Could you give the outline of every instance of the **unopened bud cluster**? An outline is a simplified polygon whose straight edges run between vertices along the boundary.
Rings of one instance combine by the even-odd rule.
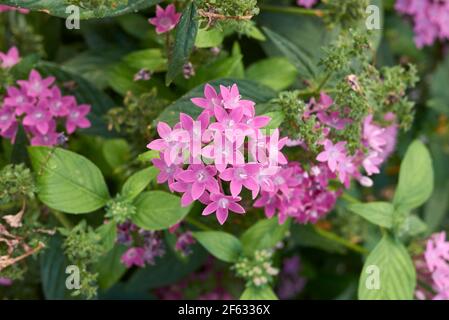
[[[246,257],[240,258],[237,263],[233,267],[236,272],[237,276],[242,278],[246,280],[246,287],[252,286],[259,287],[270,284],[275,276],[279,273],[278,269],[273,267],[271,261],[272,255],[272,251],[266,250],[259,250],[254,252],[254,256],[250,258]]]

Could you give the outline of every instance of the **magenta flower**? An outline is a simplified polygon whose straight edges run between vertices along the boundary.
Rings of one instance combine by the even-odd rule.
[[[376,152],[371,152],[363,161],[363,166],[365,170],[369,176],[380,173],[379,165],[380,166],[384,160],[378,156],[380,155]]]
[[[340,182],[344,184],[346,188],[349,188],[350,184],[350,180],[352,176],[356,171],[352,158],[344,156],[342,157],[344,158],[340,158],[337,163],[336,171],[338,175]]]
[[[171,190],[174,191],[184,194],[181,197],[181,204],[183,207],[187,207],[195,201],[196,200],[192,198],[192,188],[193,184],[179,181],[178,182],[174,182],[170,185],[169,185]],[[206,190],[197,200],[206,205],[210,203],[209,196],[209,194]]]
[[[175,28],[181,18],[181,14],[176,12],[176,8],[175,8],[174,4],[169,4],[164,11],[164,9],[158,5],[156,7],[156,17],[149,19],[149,23],[156,26],[156,30],[157,34],[161,34],[170,31]]]
[[[57,144],[58,142],[59,133],[56,132],[56,126],[54,121],[49,122],[49,128],[47,132],[44,134],[33,128],[31,130],[33,134],[33,136],[31,139],[31,145],[34,146],[53,146]]]
[[[50,124],[53,120],[51,115],[46,107],[45,102],[40,102],[37,106],[28,108],[26,111],[26,115],[23,120],[23,125],[36,128],[40,134],[46,134],[50,128]]]
[[[4,100],[4,105],[6,106],[10,106],[15,108],[15,114],[17,115],[21,115],[35,103],[34,98],[32,98],[28,97],[24,91],[20,90],[15,87],[8,87],[7,90],[7,95]]]
[[[51,114],[56,117],[63,117],[69,115],[69,109],[73,109],[76,104],[76,99],[72,96],[62,96],[59,88],[54,86],[51,90],[52,95],[48,102],[48,107]]]
[[[2,12],[13,11],[17,11],[22,14],[28,14],[30,10],[28,9],[21,8],[17,8],[12,6],[4,5],[0,5],[0,13]]]
[[[196,165],[190,165],[187,170],[179,172],[176,177],[176,179],[186,183],[192,184],[191,191],[190,189],[192,199],[196,200],[200,198],[204,193],[207,190],[212,193],[219,193],[219,186],[217,181],[214,177],[217,172],[216,168],[213,166],[205,166],[201,164]]]
[[[6,132],[16,121],[15,111],[13,107],[7,106],[3,106],[0,110],[0,133]]]
[[[243,114],[249,116],[253,116],[255,112],[254,105],[255,107],[255,103],[249,100],[241,100],[241,96],[237,85],[233,84],[231,87],[227,87],[220,85],[220,90],[221,96],[223,100],[223,105],[226,109],[230,109],[243,108]]]
[[[90,127],[91,123],[90,122],[87,118],[86,116],[90,111],[91,107],[88,105],[84,104],[82,105],[77,106],[75,105],[71,105],[71,108],[67,116],[66,123],[66,130],[68,134],[72,134],[76,129],[77,128],[86,128]]]
[[[212,202],[203,210],[202,215],[206,216],[216,212],[217,219],[222,226],[228,218],[229,210],[238,214],[244,214],[245,212],[244,208],[236,202],[241,201],[241,197],[234,198],[220,193],[216,193],[209,196]]]
[[[30,73],[28,80],[18,80],[17,82],[20,86],[26,93],[29,97],[38,97],[42,98],[46,97],[51,96],[51,90],[48,88],[54,83],[55,79],[54,77],[50,77],[43,79],[39,73],[33,69]]]
[[[316,159],[320,162],[327,162],[329,167],[332,172],[335,172],[339,163],[346,160],[346,147],[345,149],[346,142],[339,142],[335,145],[327,138],[324,142],[324,146],[325,150],[318,155]]]
[[[20,59],[19,52],[17,48],[12,46],[6,54],[1,52],[0,53],[0,67],[5,68],[10,68],[19,63]]]
[[[204,109],[204,112],[207,112],[211,117],[214,113],[214,108],[222,105],[222,98],[211,85],[207,84],[206,83],[204,90],[204,98],[200,97],[194,98],[191,99],[192,103],[199,107]]]
[[[383,151],[383,147],[385,146],[387,142],[384,136],[384,129],[376,125],[372,121],[374,116],[370,115],[364,119],[363,124],[363,141],[366,147],[368,147],[376,151],[381,152]]]
[[[143,248],[137,247],[133,247],[131,248],[130,248],[123,254],[121,258],[121,262],[128,268],[132,267],[133,266],[143,267],[145,266],[145,262],[144,257],[145,251]]]
[[[318,1],[319,0],[297,0],[297,5],[300,6],[307,8],[310,8],[315,5]]]
[[[175,164],[167,165],[165,161],[160,159],[153,159],[152,162],[154,166],[160,170],[160,171],[157,177],[157,182],[160,184],[167,182],[171,190],[171,185],[173,184],[175,180],[175,176],[180,172],[181,172],[181,168]]]
[[[329,113],[323,112],[322,111],[317,113],[317,116],[320,121],[324,124],[337,130],[344,130],[347,124],[353,123],[351,119],[340,118],[340,112],[337,111]]]
[[[253,193],[258,192],[259,186],[257,181],[257,177],[260,170],[261,165],[256,163],[250,163],[248,164],[242,165],[226,169],[220,174],[220,178],[225,181],[230,181],[230,185],[231,195],[235,198],[239,195],[241,191],[243,186],[249,190],[253,191]]]

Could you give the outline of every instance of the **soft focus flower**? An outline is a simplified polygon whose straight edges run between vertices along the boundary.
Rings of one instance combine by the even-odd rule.
[[[2,12],[13,11],[17,11],[22,14],[27,14],[31,11],[29,9],[21,8],[17,8],[12,6],[4,5],[0,5],[0,13]]]
[[[306,279],[300,275],[301,269],[302,271],[301,261],[299,256],[293,256],[290,258],[286,258],[283,260],[282,267],[279,278],[277,289],[277,293],[280,299],[286,300],[294,298],[303,290],[306,283]]]
[[[4,286],[7,287],[12,285],[13,283],[13,281],[11,279],[3,277],[0,277],[0,286]]]
[[[19,87],[10,86],[6,90],[6,94],[1,107],[0,105],[0,136],[9,139],[14,143],[19,123],[21,123],[25,131],[30,138],[31,145],[53,146],[63,144],[67,138],[63,132],[58,132],[57,129],[60,122],[64,123],[68,134],[74,133],[77,128],[86,128],[91,126],[90,122],[86,117],[90,110],[90,105],[78,105],[74,96],[64,96],[59,88],[53,84],[55,80],[53,77],[44,78],[35,70],[31,70],[28,80],[18,80]]]
[[[149,19],[150,24],[156,26],[156,32],[159,34],[165,33],[175,28],[179,21],[182,14],[176,12],[176,8],[175,8],[174,4],[169,4],[164,11],[164,9],[158,5],[156,7],[156,17]]]
[[[310,8],[315,5],[318,1],[319,0],[297,0],[297,4],[298,6],[302,6],[308,8]]]
[[[328,165],[331,171],[334,172],[337,170],[337,166],[342,162],[346,161],[346,150],[345,148],[346,142],[339,142],[334,145],[328,138],[324,142],[324,151],[317,156],[317,160],[320,162],[327,162]]]
[[[449,27],[448,23],[449,19],[449,1],[441,0],[397,0],[395,6],[396,10],[401,13],[411,17],[414,25],[415,38],[415,42],[418,48],[421,48],[425,46],[432,45],[435,41],[440,40],[449,39]]]
[[[225,194],[215,193],[217,194],[212,194],[210,198],[212,202],[203,210],[202,215],[209,215],[216,211],[217,220],[218,220],[220,224],[224,224],[228,217],[229,211],[230,211],[240,214],[246,213],[243,207],[237,203],[242,198],[238,197],[234,198],[233,197],[224,195]]]
[[[7,53],[4,53],[0,52],[0,67],[5,68],[10,68],[19,63],[20,59],[19,52],[17,48],[15,47],[11,47]]]
[[[130,248],[122,255],[121,260],[121,262],[128,268],[129,268],[133,266],[143,267],[145,266],[145,262],[143,256],[145,251],[143,248],[133,247],[134,248]]]

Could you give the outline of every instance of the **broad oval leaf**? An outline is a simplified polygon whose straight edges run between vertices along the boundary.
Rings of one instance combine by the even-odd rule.
[[[290,219],[282,225],[279,224],[277,219],[265,219],[260,221],[259,221],[254,225],[243,233],[240,240],[241,240],[245,254],[251,255],[257,250],[267,249],[271,249],[285,237],[286,233],[289,229],[290,223]]]
[[[271,288],[272,287],[266,286],[262,286],[264,287],[247,287],[240,298],[240,300],[278,300],[278,298]]]
[[[401,164],[399,177],[399,181],[393,201],[394,205],[401,211],[411,210],[420,206],[426,202],[432,194],[434,185],[434,177],[431,157],[427,149],[422,142],[416,139],[409,147]]]
[[[45,204],[51,208],[68,213],[77,214],[88,213],[103,207],[110,198],[107,186],[100,170],[91,161],[84,157],[73,152],[58,148],[38,147],[30,147],[29,152],[33,168],[36,174],[36,178],[38,189],[38,198]]]
[[[81,19],[100,18],[122,15],[128,13],[130,13],[147,8],[161,2],[163,0],[129,0],[127,1],[118,1],[118,5],[114,7],[92,9],[79,7],[80,17]],[[66,1],[62,0],[23,0],[19,1],[15,0],[2,0],[0,3],[13,6],[19,6],[22,8],[26,8],[35,11],[40,11],[52,15],[66,18],[73,12],[66,10],[69,5]]]
[[[237,238],[230,234],[225,232],[215,231],[206,231],[202,232],[196,232],[192,234],[204,248],[210,253],[217,258],[223,261],[228,262],[236,262],[242,252],[242,246],[240,242]]]
[[[416,274],[414,265],[405,247],[398,241],[393,239],[390,235],[386,234],[369,255],[365,263],[360,277],[358,293],[359,300],[407,300],[413,298],[414,291],[416,284]]]
[[[140,194],[149,184],[157,175],[159,171],[156,167],[150,167],[145,169],[144,169],[137,172],[130,177],[128,179],[125,183],[122,188],[122,196],[130,200],[132,200]]]
[[[185,208],[181,206],[180,199],[179,197],[162,191],[149,191],[141,194],[137,197],[134,204],[135,204],[137,211],[132,220],[138,226],[147,230],[152,230],[154,231],[167,229],[179,222],[186,216],[190,209],[190,207]]]
[[[352,212],[361,216],[367,220],[372,223],[383,227],[390,228],[393,226],[393,220],[394,206],[387,202],[373,202],[369,203],[357,203],[349,205],[348,208]]]
[[[295,81],[297,77],[298,73],[296,68],[288,59],[281,57],[275,57],[262,60],[253,64],[248,68],[246,72],[246,76],[248,79],[256,81],[273,89],[278,91],[286,89],[292,85]]]

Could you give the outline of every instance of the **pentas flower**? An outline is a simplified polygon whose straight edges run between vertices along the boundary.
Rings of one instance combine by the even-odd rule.
[[[156,26],[156,33],[160,34],[168,32],[175,28],[181,18],[181,14],[176,12],[176,8],[175,8],[174,4],[170,4],[164,9],[158,5],[156,7],[156,17],[149,19],[149,23]]]
[[[19,52],[17,48],[15,47],[11,47],[7,53],[0,52],[0,67],[5,68],[10,68],[19,63],[20,59]]]
[[[148,143],[147,148],[161,152],[159,159],[154,159],[153,164],[161,170],[158,179],[159,183],[167,182],[170,190],[182,193],[181,204],[186,206],[197,200],[206,205],[203,215],[216,214],[219,223],[223,224],[231,211],[240,215],[246,212],[238,203],[241,199],[240,195],[244,188],[249,190],[255,199],[261,190],[274,190],[273,182],[267,176],[277,174],[278,165],[286,165],[288,161],[281,151],[288,139],[280,137],[279,130],[274,130],[265,135],[264,128],[272,118],[265,116],[256,116],[254,102],[242,98],[236,84],[229,87],[220,86],[219,93],[210,84],[204,87],[204,97],[193,98],[192,103],[204,110],[198,118],[194,119],[188,115],[181,113],[179,122],[172,127],[163,122],[158,122],[157,129],[160,138]],[[230,196],[224,190],[229,190]]]
[[[310,8],[315,5],[318,1],[319,0],[297,0],[297,5],[300,6],[307,8]]]
[[[138,248],[130,248],[123,254],[121,258],[121,262],[128,268],[133,267],[131,266],[144,267],[145,265],[145,261],[143,257],[145,250],[142,248],[136,247]]]
[[[64,125],[68,134],[74,133],[77,128],[85,128],[90,127],[91,123],[86,117],[90,110],[90,106],[86,105],[78,105],[74,96],[63,96],[59,88],[52,83],[56,80],[52,77],[44,78],[36,70],[32,70],[28,80],[18,80],[19,87],[11,86],[7,88],[5,97],[0,108],[0,136],[9,139],[14,143],[19,123],[21,123],[32,145],[53,146],[65,142],[67,138],[62,132],[58,131],[58,124]]]
[[[0,13],[3,12],[13,11],[17,11],[22,14],[27,14],[31,11],[29,9],[21,8],[17,8],[12,6],[4,5],[0,5]]]
[[[416,291],[416,295],[418,299],[449,300],[449,243],[446,239],[446,232],[440,232],[432,235],[427,241],[425,251],[422,256],[415,259],[415,263],[417,270],[417,274],[419,282]],[[432,288],[433,292],[429,291],[428,287],[421,286],[421,283],[425,283]]]
[[[211,203],[203,210],[202,215],[206,216],[216,212],[217,219],[221,225],[228,219],[229,210],[238,214],[245,214],[245,210],[240,204],[236,203],[242,199],[240,197],[236,197],[228,196],[218,193],[210,195]]]
[[[329,167],[333,173],[335,172],[339,164],[346,161],[346,147],[345,149],[346,142],[339,142],[334,145],[331,140],[327,139],[323,142],[324,147],[324,151],[317,156],[317,160],[320,162],[327,162]]]

